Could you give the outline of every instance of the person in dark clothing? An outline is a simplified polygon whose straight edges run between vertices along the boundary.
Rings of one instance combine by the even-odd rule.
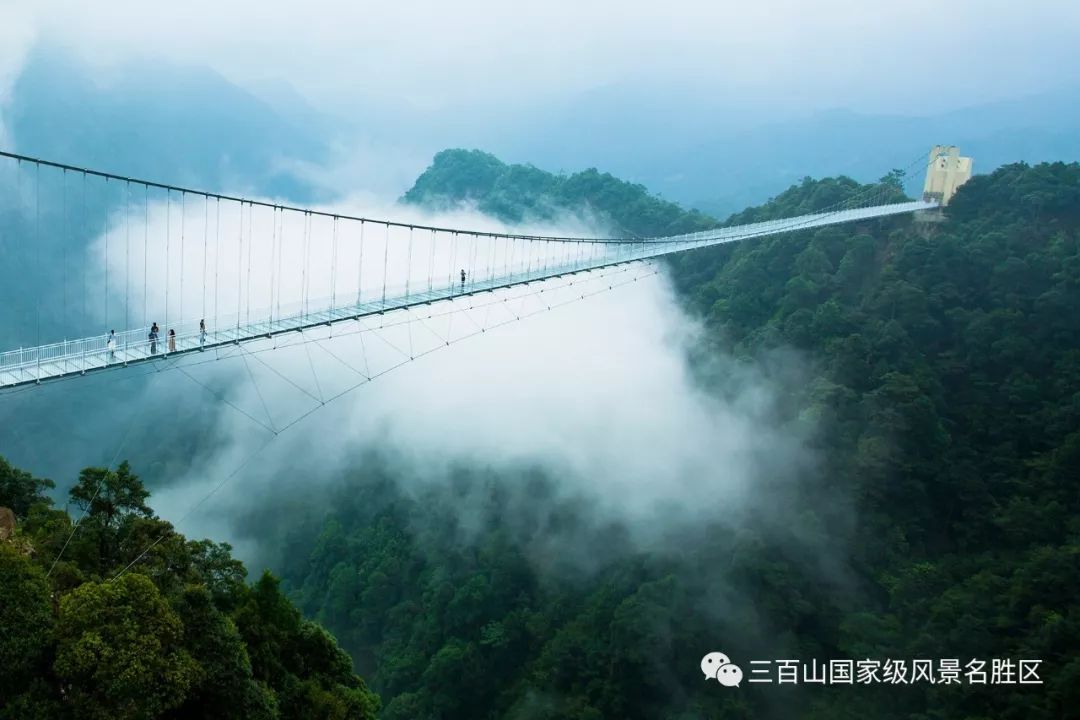
[[[150,348],[151,354],[157,354],[157,342],[159,334],[159,328],[156,322],[154,322],[151,328],[148,336],[150,343]]]
[[[463,269],[461,269],[460,274],[462,288],[464,288],[465,283],[466,281],[466,271]]]

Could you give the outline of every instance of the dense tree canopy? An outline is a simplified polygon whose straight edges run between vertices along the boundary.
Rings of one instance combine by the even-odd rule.
[[[125,462],[114,469],[86,468],[70,491],[71,503],[86,514],[58,564],[52,562],[72,531],[72,517],[54,508],[44,492],[53,484],[16,470],[0,457],[0,506],[12,506],[19,523],[15,535],[0,543],[0,638],[0,718],[146,719],[159,718],[249,719],[306,718],[362,720],[375,717],[379,700],[353,672],[350,659],[324,630],[305,620],[279,591],[276,579],[266,574],[253,588],[245,584],[243,566],[231,557],[228,545],[188,541],[155,516],[146,502],[149,494]],[[122,570],[156,539],[161,539],[127,573]]]
[[[778,236],[675,256],[669,266],[679,293],[708,328],[700,357],[723,351],[755,364],[779,348],[798,352],[812,370],[787,405],[792,430],[809,428],[821,467],[792,487],[770,488],[772,504],[790,509],[782,525],[749,516],[742,527],[706,526],[676,558],[632,551],[600,554],[596,573],[567,577],[538,570],[536,536],[563,531],[574,510],[536,489],[535,515],[511,513],[495,482],[477,468],[460,469],[461,487],[399,493],[393,469],[358,469],[328,517],[298,528],[282,572],[298,604],[333,630],[386,700],[384,718],[699,718],[704,717],[1063,718],[1080,708],[1080,665],[1074,656],[1080,633],[1080,299],[1080,165],[1008,166],[970,181],[940,218],[899,217]],[[807,687],[722,693],[701,681],[696,662],[716,642],[749,658],[1039,658],[1044,685]],[[648,234],[697,225],[699,216],[642,220],[643,193],[590,172],[568,178],[503,165],[488,155],[455,151],[441,154],[406,199],[435,204],[467,200],[506,220],[520,219],[542,208],[603,207],[617,223]],[[749,222],[819,210],[861,193],[899,200],[899,176],[893,172],[873,189],[846,179],[805,180],[768,203],[727,220]],[[471,540],[464,543],[454,504],[461,494],[486,497],[480,518],[469,516]],[[584,528],[578,544],[593,550],[613,546],[611,528]],[[839,579],[823,569],[822,555],[842,571]],[[701,599],[723,597],[723,614]]]
[[[555,720],[737,718],[1019,718],[1072,718],[1080,704],[1080,481],[1080,165],[1010,165],[966,184],[945,212],[924,218],[894,217],[699,250],[672,258],[668,268],[679,296],[707,330],[695,352],[702,385],[717,383],[706,361],[719,352],[762,367],[779,351],[798,354],[806,372],[785,394],[780,428],[808,438],[818,464],[789,483],[765,487],[770,512],[748,512],[738,523],[710,522],[680,529],[675,552],[649,552],[627,542],[627,528],[600,523],[552,477],[525,468],[514,478],[479,467],[454,467],[451,484],[406,492],[404,470],[379,456],[357,461],[342,492],[320,500],[319,513],[294,516],[277,579],[267,573],[251,586],[227,546],[184,539],[152,513],[140,481],[127,466],[83,471],[70,497],[88,515],[57,567],[45,577],[73,522],[45,498],[51,484],[0,462],[0,505],[13,508],[21,526],[0,548],[0,663],[0,718],[370,718],[379,700],[354,673],[348,653],[386,702],[379,715],[388,720],[512,718]],[[437,207],[465,202],[506,220],[553,218],[565,213],[602,218],[615,229],[649,236],[700,228],[715,223],[595,171],[560,177],[476,152],[442,152],[405,199]],[[697,661],[717,646],[740,658],[1037,658],[1042,685],[891,685],[721,689],[702,680]],[[892,172],[871,188],[844,178],[802,182],[768,202],[727,219],[748,222],[821,210],[859,194],[899,199],[900,178]],[[162,532],[165,537],[123,577],[116,573]],[[516,503],[508,487],[526,487],[528,503]]]
[[[650,237],[690,232],[716,225],[716,221],[698,212],[687,212],[674,203],[653,196],[643,186],[622,181],[609,174],[590,169],[570,175],[555,175],[529,165],[506,165],[492,155],[478,150],[452,149],[438,153],[430,166],[403,197],[403,201],[437,209],[471,204],[485,214],[512,223],[546,221],[567,217],[573,217],[607,226],[612,235],[620,237]]]
[[[54,487],[53,481],[33,477],[30,473],[14,467],[4,458],[0,456],[0,507],[6,507],[12,510],[17,517],[25,517],[33,504],[47,500],[45,492]]]

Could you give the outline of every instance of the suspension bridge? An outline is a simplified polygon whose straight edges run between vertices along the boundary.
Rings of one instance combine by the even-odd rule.
[[[33,274],[52,274],[55,297],[9,298],[4,302],[23,303],[21,315],[33,342],[0,353],[0,388],[16,387],[261,341],[277,336],[577,275],[721,244],[938,208],[937,200],[884,202],[896,189],[878,185],[811,214],[663,237],[576,237],[475,230],[396,222],[205,192],[0,151],[0,185],[9,184],[23,235],[34,244]],[[62,304],[63,310],[51,327],[43,303]],[[81,242],[91,249],[84,257],[73,252]],[[94,327],[93,332],[71,333],[74,327]],[[0,327],[0,344],[11,344]]]

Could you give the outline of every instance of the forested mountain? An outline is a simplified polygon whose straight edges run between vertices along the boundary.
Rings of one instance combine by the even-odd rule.
[[[46,492],[53,484],[14,468],[0,457],[0,716],[5,720],[181,718],[236,719],[308,718],[352,720],[375,717],[379,700],[353,672],[351,660],[324,629],[302,617],[279,590],[277,579],[267,573],[249,587],[242,564],[231,557],[229,545],[184,539],[145,504],[149,494],[125,462],[113,470],[87,467],[69,493],[77,515],[54,509]]]
[[[923,98],[891,113],[843,106],[813,109],[800,102],[798,108],[762,107],[749,98],[709,93],[701,88],[669,82],[651,83],[637,76],[628,82],[595,87],[561,99],[544,98],[535,105],[513,105],[473,114],[471,126],[447,132],[423,114],[384,121],[405,123],[413,137],[431,133],[434,142],[483,146],[501,158],[534,162],[545,168],[602,167],[618,177],[642,184],[663,197],[720,216],[763,201],[808,174],[818,177],[845,174],[865,183],[881,175],[889,164],[902,165],[945,137],[976,159],[977,172],[989,172],[1006,163],[1080,159],[1080,87],[1073,84],[1027,95],[957,107],[945,96]],[[909,193],[921,191],[921,176],[906,186]]]
[[[401,199],[405,202],[436,209],[472,204],[483,213],[510,223],[574,217],[607,225],[614,235],[622,237],[650,237],[690,232],[714,226],[716,221],[696,211],[687,212],[678,205],[653,196],[642,186],[621,181],[608,174],[591,169],[570,175],[556,175],[530,165],[505,164],[493,155],[477,150],[452,149],[438,153],[431,164]]]
[[[382,697],[380,717],[388,720],[742,718],[1069,718],[1080,708],[1080,602],[1080,165],[1009,165],[968,182],[940,218],[896,217],[761,239],[672,257],[666,266],[681,301],[706,329],[693,355],[702,386],[726,392],[709,359],[730,354],[749,367],[765,367],[785,354],[801,357],[800,382],[785,384],[779,429],[808,438],[816,462],[791,478],[754,488],[763,501],[738,517],[673,526],[663,553],[631,541],[631,527],[599,519],[543,469],[524,467],[512,476],[476,464],[452,468],[452,481],[438,487],[415,482],[389,452],[364,455],[314,514],[290,507],[278,583],[269,574],[250,587],[226,546],[186,540],[152,514],[142,485],[125,464],[112,473],[88,468],[70,493],[73,506],[88,513],[54,571],[48,569],[71,529],[72,518],[45,500],[46,483],[0,463],[0,501],[20,519],[16,535],[0,543],[0,637],[17,639],[0,645],[0,717],[372,717]],[[469,203],[506,220],[591,214],[628,233],[656,235],[715,223],[598,172],[559,177],[476,153],[442,153],[405,199],[426,205]],[[1039,659],[1042,685],[869,684],[720,687],[701,678],[699,659],[720,648],[735,658],[865,659]],[[746,221],[811,212],[870,188],[839,178],[804,182],[728,221]],[[158,536],[165,538],[122,578],[111,579]],[[369,691],[333,640],[313,622],[324,624],[372,687]],[[899,194],[896,176],[873,190]]]
[[[349,477],[329,516],[295,527],[282,571],[287,587],[304,612],[328,625],[384,698],[383,718],[935,718],[1063,718],[1080,706],[1080,602],[1080,240],[1080,165],[1011,165],[969,182],[938,222],[899,217],[778,236],[675,256],[668,267],[678,291],[708,329],[700,354],[704,383],[711,352],[731,353],[753,365],[779,348],[805,356],[811,372],[786,401],[783,422],[793,433],[810,427],[819,467],[792,483],[760,488],[775,511],[687,530],[679,553],[653,554],[625,544],[626,528],[594,525],[585,509],[551,490],[555,479],[525,471],[512,482],[529,487],[529,506],[520,508],[484,468],[460,468],[454,485],[420,494],[401,492],[392,465],[366,461]],[[405,198],[416,203],[467,201],[504,218],[597,206],[622,225],[647,234],[706,221],[606,177],[575,196],[567,178],[554,178],[532,168],[510,168],[481,153],[444,152]],[[902,684],[721,688],[702,681],[697,661],[716,644],[742,658],[877,658],[1040,659],[1043,685]],[[866,188],[841,179],[805,182],[736,219],[758,219],[815,210]],[[563,568],[543,538],[565,535],[597,565],[590,573]],[[477,506],[466,534],[454,504],[466,496]],[[632,200],[623,215],[614,196]]]

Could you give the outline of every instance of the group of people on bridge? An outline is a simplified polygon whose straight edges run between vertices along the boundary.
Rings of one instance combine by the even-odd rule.
[[[158,354],[158,342],[160,335],[160,329],[158,324],[155,320],[150,329],[148,335],[149,348],[152,355]],[[117,340],[115,330],[110,330],[106,345],[109,361],[112,362],[116,360]],[[167,336],[167,345],[166,354],[175,353],[177,349],[176,342],[176,332],[174,328],[169,328]],[[207,336],[205,319],[201,319],[199,325],[199,344],[200,350],[204,348]],[[460,269],[460,278],[462,291],[465,287],[467,276],[465,269]]]
[[[150,345],[150,350],[151,354],[157,354],[157,346],[160,330],[156,320],[149,331],[148,338]],[[167,349],[167,353],[171,353],[176,352],[176,338],[175,329],[170,328],[168,332]]]
[[[160,327],[155,320],[148,333],[148,341],[151,355],[156,355],[158,351],[158,342],[160,335]],[[115,361],[118,342],[114,328],[109,334],[106,343],[106,350],[108,354],[108,360],[111,362]],[[176,332],[174,328],[169,328],[167,336],[167,343],[166,354],[177,352],[176,337]],[[205,346],[207,335],[205,319],[201,319],[199,325],[199,345],[201,351]]]

